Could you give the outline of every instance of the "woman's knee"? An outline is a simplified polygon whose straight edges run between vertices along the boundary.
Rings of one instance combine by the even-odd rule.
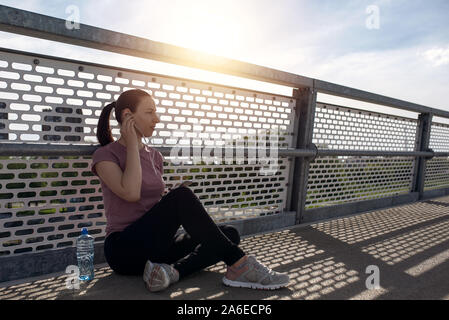
[[[223,225],[225,226],[221,226],[222,231],[234,244],[238,245],[240,242],[240,236],[239,232],[235,227],[228,225]]]
[[[116,274],[123,275],[140,275],[143,273],[146,261],[147,260],[139,259],[133,259],[130,257],[124,257],[120,260],[116,261],[117,259],[111,261],[111,259],[106,259],[107,262],[109,266]]]
[[[191,197],[192,195],[195,196],[194,192],[189,188],[186,186],[181,186],[174,189],[170,192],[170,193],[179,197]]]
[[[106,261],[111,269],[116,273],[120,275],[137,275],[142,274],[145,266],[146,260],[146,256],[143,256],[139,251],[135,251],[128,249],[115,241],[117,240],[111,236],[105,240],[104,252],[104,256]]]

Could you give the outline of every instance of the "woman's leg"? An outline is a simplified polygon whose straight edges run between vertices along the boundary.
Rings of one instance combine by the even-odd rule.
[[[143,272],[145,264],[148,259],[155,262],[163,261],[167,253],[174,242],[174,237],[181,224],[192,239],[201,244],[216,255],[228,265],[232,265],[246,254],[228,238],[224,235],[206,211],[196,195],[188,187],[180,187],[173,190],[166,195],[139,219],[127,227],[115,238],[113,247],[110,251],[110,259],[119,273],[138,274]]]
[[[173,244],[169,249],[162,263],[173,264],[174,268],[179,272],[181,278],[215,264],[221,261],[221,257],[216,254],[214,250],[210,250],[211,248],[203,245],[192,238],[188,233],[185,233],[177,236]],[[222,225],[218,227],[228,239],[229,238],[237,246],[240,242],[240,236],[237,229],[229,225]]]

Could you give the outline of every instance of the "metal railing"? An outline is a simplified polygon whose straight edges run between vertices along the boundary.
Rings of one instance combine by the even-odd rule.
[[[0,281],[9,280],[62,270],[69,264],[74,264],[74,243],[81,227],[88,226],[96,241],[96,263],[104,261],[102,243],[104,239],[105,221],[99,181],[90,171],[90,157],[98,146],[94,131],[102,107],[125,90],[132,88],[145,89],[154,96],[161,119],[161,127],[157,127],[153,144],[165,157],[164,179],[168,186],[181,180],[194,180],[192,188],[216,222],[234,224],[242,235],[268,231],[301,223],[402,204],[449,193],[449,125],[433,121],[434,116],[449,118],[449,112],[260,66],[205,54],[182,48],[81,24],[80,30],[67,30],[63,20],[0,5],[0,30],[193,67],[288,86],[294,89],[292,97],[211,83],[8,49],[0,49],[0,186],[0,244]],[[252,148],[231,145],[232,154],[243,158],[232,162],[196,163],[188,156],[181,165],[173,164],[172,148],[184,138],[191,155],[195,148],[207,149],[206,141],[245,140],[259,150],[258,130],[276,131],[278,156],[276,175],[260,175],[261,165],[247,162]],[[318,92],[350,98],[415,112],[417,119],[396,116],[317,102]],[[112,119],[113,135],[118,136],[117,121]],[[179,130],[185,133],[181,136],[175,136]],[[216,155],[212,148],[211,159]]]

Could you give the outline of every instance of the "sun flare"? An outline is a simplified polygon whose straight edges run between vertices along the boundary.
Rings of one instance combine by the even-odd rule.
[[[170,13],[169,18],[171,22],[168,26],[174,29],[169,31],[175,39],[175,43],[181,46],[217,55],[231,57],[229,58],[239,59],[238,54],[243,47],[242,42],[245,38],[246,26],[247,20],[242,20],[235,5],[231,5],[210,1],[195,1],[193,6],[191,2],[180,2],[178,6]]]

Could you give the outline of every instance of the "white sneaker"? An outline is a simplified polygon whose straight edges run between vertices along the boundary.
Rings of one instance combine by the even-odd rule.
[[[149,291],[154,292],[160,291],[165,289],[171,284],[179,280],[179,273],[171,266],[166,264],[152,263],[149,259],[145,265],[145,269],[143,275],[143,279],[145,283],[146,287]]]
[[[270,269],[261,263],[253,256],[249,255],[245,262],[243,262],[237,267],[233,267],[229,266],[225,276],[223,277],[222,281],[226,286],[237,287],[257,289],[270,290],[278,289],[287,286],[290,280],[288,273],[280,273]]]

